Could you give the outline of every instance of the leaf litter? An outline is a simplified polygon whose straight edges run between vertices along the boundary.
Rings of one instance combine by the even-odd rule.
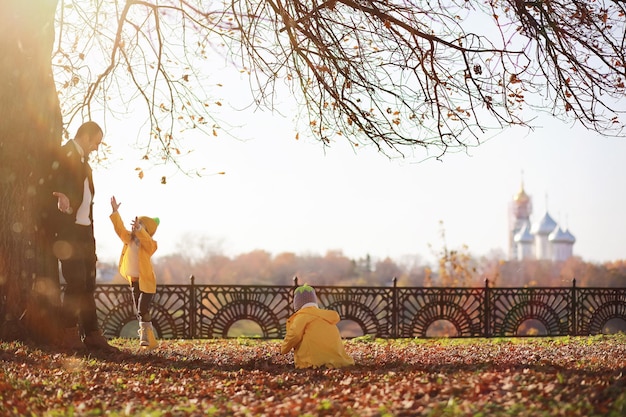
[[[121,349],[121,353],[77,355],[15,342],[0,343],[0,400],[0,416],[98,416],[486,416],[626,416],[626,334],[583,337],[475,339],[412,339],[392,340],[357,338],[345,341],[346,351],[355,358],[356,366],[343,369],[294,369],[292,354],[280,355],[280,340],[234,339],[198,340],[163,340],[155,351],[142,351],[136,347],[136,340],[116,339],[111,342]]]

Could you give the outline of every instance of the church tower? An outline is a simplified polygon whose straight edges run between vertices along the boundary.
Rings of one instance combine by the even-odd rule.
[[[549,236],[549,238],[551,249],[551,259],[556,262],[564,261],[573,256],[573,246],[576,240],[574,236],[566,229],[565,230],[558,226]]]
[[[527,195],[524,189],[524,185],[522,180],[521,189],[514,195],[513,200],[510,205],[509,226],[509,240],[508,257],[510,260],[517,259],[519,254],[522,249],[517,247],[521,242],[515,242],[515,236],[525,228],[530,228],[530,215],[532,211],[532,202],[530,196]]]
[[[534,237],[530,231],[530,224],[526,223],[518,233],[514,235],[514,240],[516,245],[517,253],[514,259],[521,260],[528,259],[532,259],[535,257],[534,250]]]
[[[550,234],[558,228],[557,223],[552,218],[547,211],[546,211],[543,217],[535,224],[531,230],[531,232],[535,237],[535,255],[536,259],[552,259],[552,249],[549,238]]]

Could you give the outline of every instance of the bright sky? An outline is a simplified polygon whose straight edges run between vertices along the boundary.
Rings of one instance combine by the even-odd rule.
[[[449,248],[458,248],[465,243],[476,257],[497,249],[507,253],[508,205],[523,181],[535,209],[531,221],[539,220],[547,208],[551,216],[575,236],[574,254],[589,262],[603,262],[626,258],[626,192],[626,139],[608,138],[543,117],[544,127],[529,133],[522,130],[508,130],[465,154],[448,154],[443,161],[391,160],[371,149],[354,150],[341,141],[325,152],[318,143],[295,139],[295,131],[288,120],[267,114],[241,116],[246,119],[245,142],[225,136],[198,138],[193,165],[205,167],[207,175],[201,178],[176,174],[173,166],[148,169],[140,180],[135,169],[137,161],[120,159],[131,150],[121,134],[108,125],[104,140],[112,146],[113,157],[108,167],[95,167],[94,178],[96,183],[95,224],[99,258],[104,261],[116,260],[122,247],[108,219],[111,194],[122,203],[120,212],[127,225],[135,215],[159,216],[161,224],[155,236],[159,244],[158,256],[179,252],[198,253],[199,242],[231,256],[261,248],[275,255],[286,251],[298,254],[324,254],[329,250],[341,250],[348,257],[400,258],[406,255],[420,255],[427,263],[433,259],[429,244],[438,249],[442,248],[439,222],[443,220]],[[168,177],[167,185],[159,184],[164,171]],[[226,175],[209,175],[224,170]]]
[[[217,55],[205,64],[212,67],[202,71],[214,85],[202,85],[212,95],[217,84],[224,86],[224,116],[245,126],[239,130],[228,130],[238,141],[221,131],[217,137],[188,135],[184,141],[187,148],[196,149],[192,156],[180,161],[186,169],[205,168],[205,177],[187,177],[171,166],[146,168],[144,179],[139,179],[135,168],[141,164],[133,146],[145,119],[129,105],[112,106],[128,116],[128,121],[106,120],[104,141],[112,148],[107,166],[95,166],[95,229],[100,260],[116,261],[122,246],[109,221],[111,195],[123,204],[119,210],[127,226],[135,215],[158,216],[162,222],[155,236],[160,246],[156,257],[178,252],[197,256],[204,246],[231,256],[259,249],[276,254],[287,251],[299,254],[324,254],[329,250],[341,250],[348,257],[401,258],[407,255],[420,255],[426,263],[433,261],[433,249],[441,250],[440,221],[444,224],[449,249],[465,244],[474,256],[486,255],[495,249],[507,253],[509,203],[523,181],[535,209],[531,221],[536,221],[548,210],[551,216],[575,236],[574,254],[594,263],[626,258],[626,162],[626,138],[609,138],[541,116],[534,124],[543,127],[531,132],[516,128],[502,132],[466,154],[448,154],[442,162],[421,157],[391,160],[371,149],[354,150],[346,142],[338,142],[329,149],[307,139],[297,140],[291,113],[283,117],[246,111],[228,112],[226,103],[238,109],[250,102],[249,82],[233,67],[221,62]],[[159,183],[162,175],[168,176],[167,185]],[[278,105],[284,113],[295,107]],[[225,175],[211,175],[224,170]]]

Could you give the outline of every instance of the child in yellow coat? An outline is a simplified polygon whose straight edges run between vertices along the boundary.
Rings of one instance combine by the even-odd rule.
[[[281,346],[281,353],[285,354],[294,349],[294,360],[296,368],[320,367],[339,368],[355,364],[354,359],[347,354],[344,348],[337,325],[340,320],[339,314],[335,311],[318,308],[315,290],[310,286],[306,284],[297,288],[294,293],[294,308],[296,312],[287,320],[286,329],[286,335]]]
[[[153,349],[158,346],[151,320],[150,308],[153,296],[156,292],[156,278],[150,257],[157,251],[157,242],[152,238],[159,224],[159,219],[144,216],[135,218],[132,222],[132,232],[125,228],[118,210],[120,206],[113,195],[111,199],[112,213],[110,217],[116,232],[124,244],[119,263],[119,273],[129,281],[134,303],[134,307],[140,326],[139,330],[140,346],[144,348]]]

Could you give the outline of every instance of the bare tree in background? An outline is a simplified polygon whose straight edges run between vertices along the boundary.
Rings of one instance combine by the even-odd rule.
[[[516,125],[531,126],[535,108],[607,135],[620,135],[624,125],[624,113],[619,102],[625,91],[625,5],[619,0],[469,1],[361,0],[295,1],[115,0],[5,0],[0,3],[0,109],[4,118],[0,130],[0,256],[1,314],[6,321],[18,320],[31,280],[47,269],[37,262],[43,249],[40,213],[48,202],[44,169],[52,163],[48,150],[61,142],[63,129],[93,117],[108,126],[130,118],[147,121],[137,136],[147,159],[177,161],[185,129],[196,129],[219,136],[225,121],[220,114],[223,81],[211,71],[221,61],[241,71],[256,106],[285,111],[276,104],[283,89],[299,104],[297,130],[329,146],[341,139],[354,145],[375,145],[384,155],[402,155],[419,147],[434,157],[480,144],[485,131]]]

